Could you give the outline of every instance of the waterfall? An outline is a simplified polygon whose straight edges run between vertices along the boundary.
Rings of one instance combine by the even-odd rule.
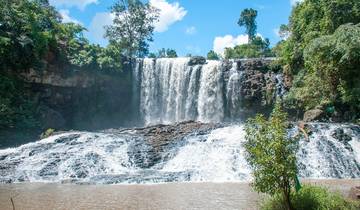
[[[116,131],[106,133],[78,132],[70,132],[57,135],[15,148],[0,150],[0,183],[25,182],[40,182],[111,183],[149,183],[191,181],[221,182],[226,181],[248,181],[252,179],[251,170],[245,160],[243,144],[245,140],[245,132],[242,124],[235,124],[213,129],[204,133],[195,131],[177,140],[169,138],[166,142],[166,146],[161,150],[155,149],[157,144],[151,144],[143,135],[137,134],[136,130]],[[360,127],[355,125],[339,124],[331,124],[311,123],[309,127],[309,139],[302,138],[299,143],[300,148],[297,154],[297,162],[300,178],[360,178]],[[296,127],[290,131],[294,133],[298,132]]]
[[[223,92],[221,64],[217,61],[208,61],[208,63],[203,66],[200,83],[200,87],[198,99],[198,112],[199,114],[198,119],[203,122],[219,122],[223,119],[224,115]]]
[[[261,72],[271,60],[247,59],[223,61],[215,61],[209,60],[205,62],[195,63],[189,58],[166,58],[152,59],[146,58],[137,60],[133,72],[135,76],[135,84],[138,95],[134,97],[138,100],[138,106],[141,118],[145,125],[166,124],[177,122],[193,120],[204,122],[223,122],[224,120],[237,121],[241,121],[241,118],[248,113],[253,113],[257,110],[246,110],[242,105],[250,103],[243,103],[243,98],[261,103],[258,107],[263,105],[261,101],[266,97],[274,98],[281,97],[285,94],[285,91],[282,74],[266,73]],[[273,88],[272,95],[264,95],[266,91],[264,87]],[[251,88],[257,89],[258,92],[252,93]],[[242,84],[247,81],[247,85]]]
[[[140,92],[140,113],[142,113],[145,124],[150,125],[162,123],[166,124],[176,122],[190,120],[200,120],[206,122],[219,122],[224,118],[223,101],[222,78],[221,63],[218,61],[209,61],[207,64],[190,66],[189,64],[190,58],[162,59],[151,59],[147,58],[137,62],[142,62],[143,65],[137,64],[134,71],[136,74],[141,71]]]
[[[238,116],[239,110],[241,107],[241,82],[243,71],[237,71],[238,67],[237,62],[233,62],[232,67],[230,70],[230,75],[226,90],[227,102],[230,118],[233,117]]]

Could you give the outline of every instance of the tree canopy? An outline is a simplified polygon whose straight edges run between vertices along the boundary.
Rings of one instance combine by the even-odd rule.
[[[153,41],[152,37],[154,29],[154,22],[158,20],[158,10],[152,6],[148,3],[143,3],[139,0],[119,0],[112,6],[111,11],[115,16],[114,20],[112,25],[106,27],[106,36],[110,42],[122,48],[122,52],[125,56],[130,57],[143,57],[147,55],[149,46],[148,42]]]
[[[270,48],[270,42],[268,38],[264,39],[259,36],[254,37],[251,42],[247,44],[238,45],[233,48],[226,48],[225,51],[225,57],[226,59],[237,58],[252,58],[269,57],[273,56],[273,55]]]
[[[289,97],[293,97],[302,104],[307,109],[311,109],[318,105],[332,105],[338,103],[350,105],[350,108],[354,110],[360,110],[360,73],[359,69],[360,63],[360,25],[346,24],[341,26],[331,35],[322,36],[311,41],[304,51],[305,69],[300,71],[299,76],[301,79],[291,91]]]
[[[246,33],[248,36],[249,40],[251,40],[254,38],[255,38],[257,27],[256,19],[257,15],[257,11],[251,8],[250,9],[246,9],[241,12],[240,17],[238,21],[238,24],[241,28],[243,25],[246,29]]]
[[[210,60],[219,60],[219,55],[215,52],[212,50],[210,50],[207,54],[207,59]]]

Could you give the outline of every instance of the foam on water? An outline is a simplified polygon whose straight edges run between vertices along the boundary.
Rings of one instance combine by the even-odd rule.
[[[194,133],[173,144],[169,144],[165,151],[160,151],[160,158],[152,158],[153,149],[142,136],[138,136],[135,132],[110,133],[72,132],[50,137],[46,139],[15,148],[0,150],[0,182],[69,182],[114,183],[148,183],[194,181],[221,182],[232,181],[251,181],[251,171],[244,158],[244,150],[242,146],[245,134],[242,125],[238,124],[212,130],[210,133],[200,134]],[[299,172],[301,177],[312,178],[360,178],[359,154],[360,136],[360,127],[353,125],[329,124],[310,124],[311,134],[308,140],[304,139],[300,140],[300,148],[297,155]],[[339,129],[343,130],[346,138],[341,140],[334,138],[334,133]]]

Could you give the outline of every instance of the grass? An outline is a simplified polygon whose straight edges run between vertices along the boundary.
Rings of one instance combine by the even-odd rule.
[[[338,193],[331,192],[324,188],[318,187],[316,186],[304,185],[299,192],[293,192],[291,199],[294,209],[299,210],[360,210],[360,203],[355,201],[351,201],[346,199]],[[274,195],[264,201],[261,207],[262,210],[281,210],[285,209],[283,199],[281,195]]]

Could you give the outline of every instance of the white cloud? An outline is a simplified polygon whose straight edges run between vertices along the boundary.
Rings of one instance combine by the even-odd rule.
[[[114,15],[108,12],[99,12],[101,13],[96,13],[91,22],[88,28],[88,30],[87,34],[89,38],[93,43],[97,43],[103,46],[107,44],[107,40],[104,38],[105,32],[105,28],[103,28],[107,25],[111,25],[114,18]]]
[[[188,35],[192,35],[196,33],[197,32],[196,27],[192,26],[188,27],[187,27],[185,31],[186,34]]]
[[[227,35],[223,36],[215,37],[213,44],[213,50],[217,53],[223,55],[224,51],[225,48],[234,47],[237,45],[246,44],[248,43],[248,36],[246,35],[239,35],[236,37],[231,36],[233,35]]]
[[[173,24],[178,21],[182,20],[183,18],[187,13],[187,12],[184,8],[180,6],[178,2],[170,3],[169,3],[165,0],[150,0],[150,4],[156,8],[160,10],[159,20],[155,25],[155,31],[158,32],[163,32],[167,30],[168,30],[169,26]]]
[[[296,5],[296,3],[300,2],[300,3],[304,0],[290,0],[291,5],[294,6]]]
[[[84,10],[87,5],[92,4],[97,4],[98,2],[98,0],[51,0],[49,1],[51,5],[58,6],[72,7],[76,7],[80,9],[80,10]]]
[[[82,25],[82,23],[81,23],[77,20],[71,17],[70,16],[70,11],[65,9],[61,9],[63,10],[59,10],[59,12],[62,18],[62,22],[65,23],[71,23],[69,22],[80,24]]]

